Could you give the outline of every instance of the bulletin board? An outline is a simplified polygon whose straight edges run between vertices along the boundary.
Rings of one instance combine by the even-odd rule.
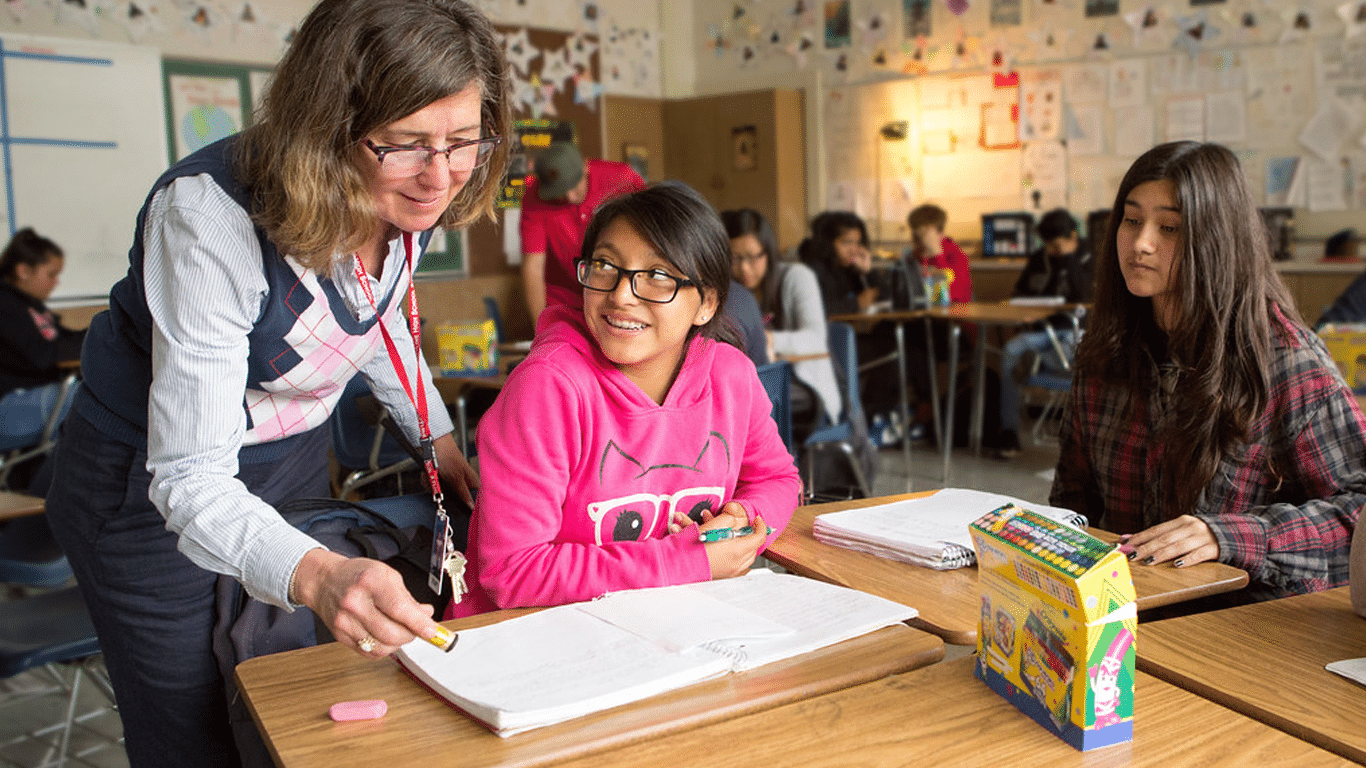
[[[514,121],[548,120],[572,125],[580,151],[585,158],[603,158],[599,69],[598,41],[596,37],[546,30],[500,27],[500,31],[516,46],[520,43],[524,53],[510,52],[509,58],[514,70]],[[481,220],[468,229],[468,274],[473,276],[504,274],[518,269],[508,264],[505,251],[510,244],[504,237],[505,209],[499,208],[493,221]],[[585,63],[586,67],[568,63],[571,58]],[[574,56],[570,56],[570,48],[581,48]],[[525,60],[525,68],[519,68],[518,58]]]
[[[1082,221],[1088,211],[1109,208],[1124,172],[1138,155],[1161,142],[1184,139],[1219,142],[1237,153],[1258,205],[1295,208],[1300,231],[1355,226],[1366,203],[1366,142],[1360,118],[1366,108],[1366,38],[1337,37],[1194,52],[1168,51],[1020,66],[1009,75],[983,70],[925,74],[918,77],[826,86],[811,105],[823,133],[818,143],[827,171],[819,207],[854,210],[868,222],[873,240],[906,241],[906,213],[919,203],[934,202],[948,210],[950,235],[976,239],[982,213],[1026,210],[1037,216],[1054,207],[1067,207]]]

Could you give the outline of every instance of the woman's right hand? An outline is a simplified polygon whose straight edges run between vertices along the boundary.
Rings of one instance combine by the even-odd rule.
[[[366,558],[351,558],[320,548],[307,552],[296,569],[291,598],[313,610],[331,631],[336,639],[368,657],[380,659],[415,637],[431,638],[437,631],[431,606],[418,603],[407,590],[399,573],[383,562]],[[367,651],[359,647],[367,639],[374,642]]]
[[[712,579],[729,578],[744,575],[753,564],[767,538],[768,528],[760,517],[756,516],[752,524],[754,530],[751,534],[716,542],[710,542],[703,545],[707,555]]]

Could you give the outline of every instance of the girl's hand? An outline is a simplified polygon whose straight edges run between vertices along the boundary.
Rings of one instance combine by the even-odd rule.
[[[751,567],[766,539],[768,529],[760,517],[756,516],[752,524],[755,531],[748,535],[704,544],[709,564],[712,579],[729,578],[743,575]],[[750,523],[743,520],[730,527],[742,527]],[[724,506],[723,512],[717,516],[718,520],[726,515]],[[707,529],[727,526],[709,525]]]
[[[1191,515],[1184,515],[1135,534],[1120,537],[1121,551],[1126,551],[1130,559],[1149,565],[1172,560],[1176,567],[1184,567],[1207,561],[1218,560],[1219,546],[1213,534],[1205,522]]]
[[[320,548],[307,552],[296,569],[291,598],[315,611],[338,640],[370,658],[381,658],[418,636],[429,638],[436,634],[437,626],[432,618],[432,606],[418,603],[406,589],[398,572],[382,562],[365,558],[351,558]]]
[[[742,505],[734,501],[725,503],[718,512],[702,511],[700,520],[691,519],[686,513],[679,510],[672,510],[668,527],[669,534],[675,534],[695,524],[703,530],[711,530],[719,528],[736,528],[748,525],[748,517]],[[709,524],[723,516],[727,518],[713,524]]]
[[[465,503],[472,508],[474,503],[472,489],[479,487],[480,482],[477,474],[462,454],[452,432],[432,440],[439,473],[450,484]]]
[[[877,301],[878,295],[878,290],[875,286],[864,290],[857,294],[857,301],[860,311],[866,311]]]

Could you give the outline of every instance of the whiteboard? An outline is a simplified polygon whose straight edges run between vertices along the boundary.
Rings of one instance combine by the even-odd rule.
[[[126,273],[136,215],[153,183],[166,166],[167,155],[160,57],[157,49],[101,42],[0,34],[0,193],[3,240],[26,225],[56,242],[66,254],[65,268],[52,298],[53,304],[94,303],[106,300],[111,286]]]

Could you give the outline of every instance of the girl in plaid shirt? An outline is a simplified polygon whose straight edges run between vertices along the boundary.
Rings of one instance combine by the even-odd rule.
[[[1350,540],[1366,494],[1366,424],[1356,401],[1320,340],[1301,322],[1273,266],[1264,227],[1234,154],[1220,145],[1176,141],[1153,148],[1136,161],[1122,180],[1109,221],[1104,251],[1096,266],[1096,303],[1077,355],[1075,380],[1062,429],[1061,452],[1049,503],[1083,512],[1102,527],[1128,534],[1121,541],[1132,560],[1148,565],[1170,561],[1178,568],[1213,559],[1247,570],[1252,580],[1245,597],[1260,599],[1325,589],[1347,583]]]

